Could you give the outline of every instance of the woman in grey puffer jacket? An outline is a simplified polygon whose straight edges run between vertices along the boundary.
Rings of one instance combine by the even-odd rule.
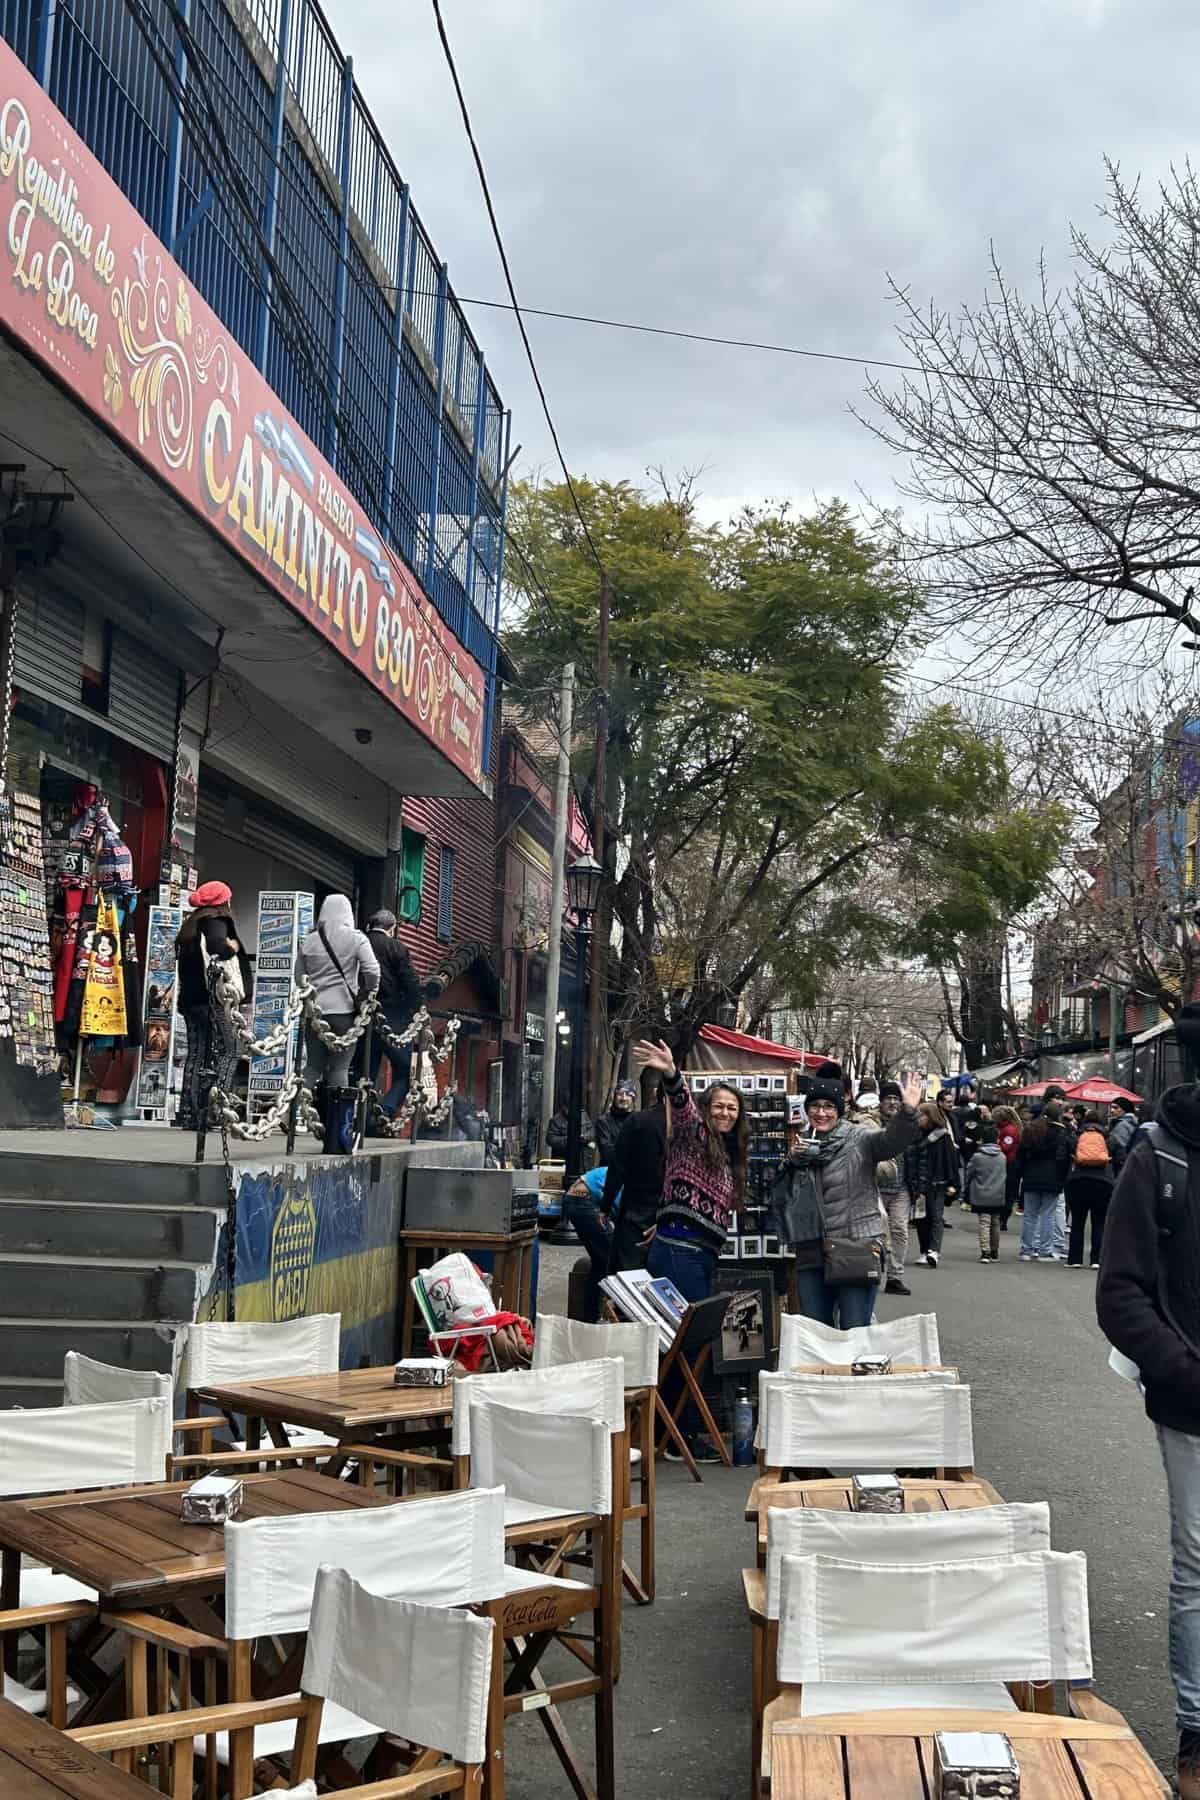
[[[900,1156],[918,1132],[915,1107],[921,1091],[919,1079],[911,1077],[901,1085],[902,1110],[882,1130],[844,1120],[844,1094],[838,1081],[814,1081],[804,1102],[812,1136],[795,1145],[777,1177],[772,1195],[777,1210],[790,1212],[800,1310],[805,1315],[842,1330],[870,1323],[883,1269],[887,1223],[876,1181],[877,1164]],[[876,1243],[879,1278],[871,1281],[831,1284],[824,1279],[825,1243],[836,1238]]]
[[[295,969],[296,981],[305,978],[314,986],[316,1006],[333,1032],[342,1036],[352,1024],[361,992],[376,993],[380,980],[380,966],[367,936],[355,927],[351,902],[345,895],[328,895],[321,907],[316,928],[302,939]],[[312,1088],[323,1082],[328,1093],[343,1089],[347,1083],[353,1047],[343,1051],[332,1051],[306,1026],[307,1056],[305,1082]]]

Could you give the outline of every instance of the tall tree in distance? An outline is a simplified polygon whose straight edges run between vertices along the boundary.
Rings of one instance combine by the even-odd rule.
[[[650,1027],[667,1035],[684,1058],[702,1024],[741,999],[767,965],[791,994],[816,991],[824,970],[902,942],[911,947],[969,929],[982,932],[1030,897],[1058,849],[1059,822],[1052,812],[1036,821],[1013,804],[1003,753],[945,707],[910,717],[901,677],[924,629],[920,600],[888,546],[862,531],[839,501],[811,512],[748,509],[722,529],[700,523],[687,485],[652,496],[629,485],[575,483],[612,582],[609,764],[606,805],[614,934],[606,981],[611,1052]],[[595,669],[596,570],[565,487],[524,486],[513,497],[514,529],[524,560],[509,571],[515,605],[509,640],[530,686],[547,686],[563,659]],[[586,805],[590,798],[587,753],[575,772]]]

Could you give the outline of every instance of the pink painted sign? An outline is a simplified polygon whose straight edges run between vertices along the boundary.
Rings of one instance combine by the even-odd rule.
[[[481,781],[485,686],[482,670],[439,619],[421,588],[217,318],[8,46],[0,42],[0,323],[190,505],[263,579],[466,775]]]

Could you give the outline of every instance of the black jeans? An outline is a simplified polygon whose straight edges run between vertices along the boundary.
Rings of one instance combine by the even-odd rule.
[[[588,1322],[598,1322],[601,1306],[600,1282],[609,1272],[612,1231],[596,1202],[589,1196],[566,1196],[563,1203],[564,1220],[573,1227],[588,1253],[591,1265],[587,1292],[586,1315]]]
[[[1067,1197],[1070,1225],[1067,1264],[1083,1266],[1085,1225],[1090,1215],[1091,1221],[1091,1245],[1090,1262],[1095,1266],[1100,1260],[1104,1229],[1112,1189],[1077,1192],[1068,1187]]]
[[[635,1217],[626,1218],[623,1206],[618,1210],[612,1236],[610,1259],[610,1272],[645,1269],[650,1246],[641,1242],[654,1224],[653,1216],[647,1219]]]
[[[944,1227],[945,1196],[944,1189],[939,1188],[927,1195],[925,1217],[915,1220],[919,1246],[923,1255],[931,1251],[936,1255],[941,1255]]]

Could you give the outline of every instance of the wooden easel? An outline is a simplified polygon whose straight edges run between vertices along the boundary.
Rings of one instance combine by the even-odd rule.
[[[726,1467],[732,1467],[732,1458],[704,1397],[701,1382],[710,1359],[713,1343],[722,1328],[731,1294],[716,1294],[688,1306],[681,1320],[674,1339],[660,1362],[658,1387],[655,1394],[656,1414],[664,1429],[661,1438],[656,1432],[653,1453],[656,1458],[664,1452],[669,1440],[675,1443],[696,1482],[702,1482],[702,1477],[678,1421],[689,1399],[694,1402],[704,1424]],[[673,1408],[669,1409],[661,1394],[669,1372],[676,1367],[681,1375],[684,1387]]]

